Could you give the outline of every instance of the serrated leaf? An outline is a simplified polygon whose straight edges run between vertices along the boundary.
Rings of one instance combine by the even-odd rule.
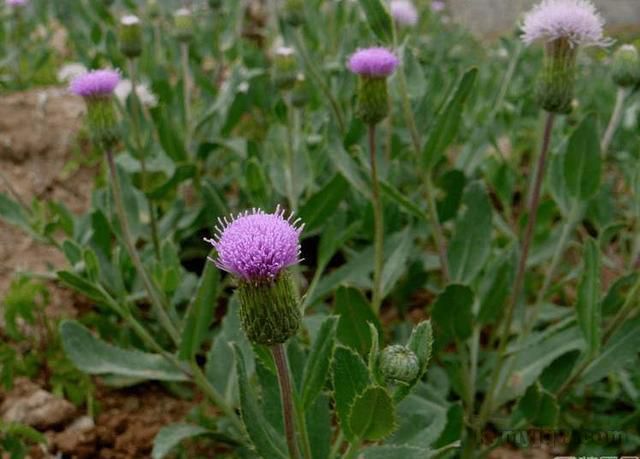
[[[453,237],[449,243],[448,252],[448,259],[452,281],[464,284],[470,284],[482,269],[490,253],[492,228],[492,207],[484,186],[479,182],[474,182],[468,185],[463,198],[463,202],[466,208],[464,214],[457,220]]]
[[[373,386],[368,388],[361,394],[356,397],[352,405],[350,412],[349,421],[351,430],[357,437],[365,440],[374,441],[380,440],[391,434],[395,428],[396,422],[394,407],[391,397],[385,389],[379,386]]]
[[[286,448],[282,437],[277,434],[275,430],[266,420],[261,410],[254,392],[250,385],[242,353],[238,345],[233,342],[232,347],[235,357],[240,399],[241,416],[250,439],[255,447],[258,454],[266,458],[278,458],[287,459]]]
[[[349,417],[351,406],[356,396],[362,393],[370,384],[370,377],[368,369],[361,357],[351,349],[343,346],[337,346],[334,353],[333,368],[333,384],[335,395],[336,409],[342,430],[347,438],[353,439],[354,435],[350,428]]]
[[[578,289],[578,295],[576,309],[579,324],[581,328],[591,355],[596,355],[600,347],[601,335],[601,313],[600,290],[600,252],[596,241],[590,238],[586,241],[583,252],[584,266],[583,272]]]
[[[85,327],[75,321],[63,321],[60,325],[60,334],[66,355],[77,368],[86,373],[95,375],[110,374],[129,377],[143,378],[149,380],[174,381],[185,381],[190,380],[186,373],[168,361],[162,355],[119,348],[97,338]]]
[[[465,103],[470,94],[476,79],[478,72],[476,68],[472,68],[462,75],[448,96],[446,101],[439,111],[433,124],[429,130],[426,143],[423,149],[421,160],[421,164],[423,168],[428,169],[432,168],[438,161],[457,134],[460,124]]]
[[[336,313],[340,315],[337,330],[337,337],[343,343],[359,352],[361,355],[365,355],[368,351],[370,347],[370,336],[368,323],[372,323],[378,328],[380,327],[378,319],[371,309],[367,300],[359,290],[349,287],[341,287],[336,291],[335,309]]]
[[[454,338],[460,340],[464,340],[470,337],[472,332],[472,307],[474,299],[473,291],[467,286],[456,284],[451,284],[440,294],[433,305],[432,318],[437,325],[449,339]]]
[[[179,356],[183,359],[191,359],[198,351],[206,336],[208,328],[212,320],[216,305],[215,301],[218,294],[219,276],[219,271],[213,263],[207,261],[198,285],[196,295],[189,307],[184,323],[180,341]]]
[[[209,432],[209,430],[197,425],[189,424],[172,424],[162,428],[157,434],[154,439],[152,454],[151,452],[152,459],[162,459],[170,453],[172,449],[179,445],[183,440],[204,434]]]
[[[310,407],[320,393],[325,384],[329,371],[335,343],[335,337],[338,317],[330,316],[323,323],[313,344],[303,372],[302,395],[302,400],[305,408]]]
[[[389,44],[393,42],[393,25],[391,17],[389,13],[380,0],[358,0],[366,15],[368,24],[376,36],[384,43]]]
[[[598,132],[597,119],[594,113],[586,116],[570,137],[564,159],[564,175],[566,190],[571,197],[584,201],[596,195],[600,186],[601,172],[600,140]]]

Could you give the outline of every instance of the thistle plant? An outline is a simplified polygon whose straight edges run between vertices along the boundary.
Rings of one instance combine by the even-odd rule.
[[[544,45],[544,60],[537,87],[537,97],[538,103],[545,113],[545,119],[541,145],[528,202],[528,218],[522,239],[516,272],[510,297],[506,312],[498,345],[498,361],[494,368],[490,379],[491,383],[480,413],[480,427],[491,411],[500,373],[503,367],[514,311],[519,301],[524,283],[527,263],[535,228],[554,122],[557,116],[569,113],[571,110],[577,73],[577,55],[579,47],[600,46],[607,46],[610,42],[603,37],[603,20],[589,0],[544,0],[526,14],[522,27],[522,39],[527,46],[542,41]],[[547,277],[530,317],[526,319],[525,331],[521,334],[519,342],[523,342],[536,322],[541,301],[549,282],[566,244],[571,229],[578,219],[581,208],[579,202],[574,198],[571,207],[570,216],[555,251],[555,257],[547,272]]]
[[[372,201],[374,212],[374,269],[371,307],[375,313],[379,312],[382,301],[382,272],[384,264],[384,219],[378,174],[376,143],[376,127],[389,113],[389,99],[387,85],[387,78],[395,71],[399,62],[396,56],[387,49],[374,47],[359,50],[350,57],[348,64],[350,71],[358,76],[356,115],[368,126],[368,138],[370,159],[372,195]]]
[[[220,220],[216,237],[208,240],[217,251],[217,257],[214,261],[219,268],[230,273],[237,279],[240,304],[240,319],[245,333],[251,343],[269,346],[275,363],[279,383],[286,439],[290,457],[294,459],[300,457],[295,426],[294,397],[286,351],[284,344],[297,333],[301,321],[300,302],[287,268],[298,263],[300,259],[300,245],[299,238],[304,226],[292,214],[285,218],[284,210],[278,208],[272,215],[257,209],[245,212],[229,219]]]

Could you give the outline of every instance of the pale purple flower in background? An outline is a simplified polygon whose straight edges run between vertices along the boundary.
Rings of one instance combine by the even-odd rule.
[[[119,71],[108,69],[101,69],[92,71],[76,77],[71,82],[69,89],[73,94],[84,97],[104,97],[112,95],[121,78]]]
[[[84,74],[88,71],[84,65],[80,63],[69,63],[62,66],[57,73],[57,78],[60,83],[68,83],[77,77]]]
[[[26,6],[26,5],[28,2],[28,0],[5,0],[6,5],[10,7],[21,7]]]
[[[419,18],[417,10],[411,1],[407,0],[392,0],[390,4],[390,11],[393,18],[398,24],[406,26],[415,26],[417,23]]]
[[[213,261],[219,268],[232,274],[246,281],[257,282],[274,280],[283,269],[300,262],[300,237],[303,227],[298,219],[294,219],[293,214],[285,218],[285,212],[278,206],[273,214],[268,214],[259,209],[244,212],[229,219],[219,219],[219,224],[216,228],[216,234],[214,238],[206,239],[217,251],[217,258]]]
[[[386,77],[392,74],[399,64],[398,58],[388,49],[380,47],[373,47],[356,51],[350,58],[348,62],[348,67],[350,71],[361,76],[372,77]]]
[[[431,2],[431,10],[435,12],[440,12],[444,11],[446,7],[446,3],[444,1],[440,0],[435,0]]]
[[[604,20],[590,0],[544,0],[535,6],[526,14],[522,27],[523,34],[522,38],[525,44],[529,45],[537,41],[551,42],[560,39],[566,39],[571,46],[607,46],[611,42],[603,37]]]

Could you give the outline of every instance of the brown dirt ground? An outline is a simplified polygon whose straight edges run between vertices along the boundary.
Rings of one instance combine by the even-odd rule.
[[[0,171],[10,185],[0,178],[0,191],[7,193],[9,185],[28,204],[35,198],[62,201],[72,212],[81,212],[87,208],[97,167],[78,166],[69,171],[65,168],[74,157],[72,152],[84,110],[83,102],[60,88],[42,88],[22,93],[3,95],[0,99]],[[110,459],[137,459],[149,457],[153,438],[162,426],[182,419],[194,403],[176,399],[156,384],[145,385],[118,391],[98,386],[96,397],[101,408],[94,427],[74,435],[64,431],[47,433],[49,440],[48,452],[32,451],[32,459],[59,457]],[[65,266],[64,257],[56,249],[35,241],[21,230],[0,221],[0,301],[16,272],[27,271],[42,273]],[[52,282],[48,286],[51,293],[51,302],[47,307],[47,314],[56,318],[76,316],[78,310],[86,309],[86,302],[71,292]],[[65,456],[51,456],[59,452]],[[4,397],[0,390],[0,400]]]

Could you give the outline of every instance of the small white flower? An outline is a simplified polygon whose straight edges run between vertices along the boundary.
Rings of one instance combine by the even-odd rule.
[[[83,64],[79,63],[70,63],[62,66],[57,73],[57,80],[61,83],[68,83],[75,78],[86,73],[87,73],[87,68]]]
[[[156,95],[152,92],[146,84],[142,83],[137,83],[136,88],[136,94],[142,105],[149,108],[155,107],[158,103]],[[120,102],[120,103],[125,104],[127,99],[131,93],[132,89],[132,82],[128,79],[122,79],[115,89],[115,95]]]
[[[140,23],[140,19],[137,16],[133,15],[126,15],[121,18],[121,24],[127,26],[135,25]]]

